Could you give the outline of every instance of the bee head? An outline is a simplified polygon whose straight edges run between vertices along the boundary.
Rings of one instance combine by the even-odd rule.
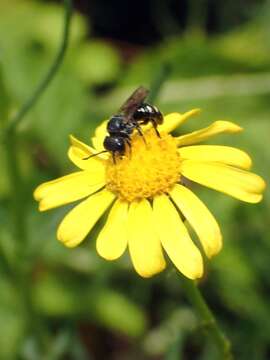
[[[112,153],[115,153],[124,154],[125,150],[125,140],[123,137],[117,136],[106,136],[104,140],[104,141],[103,145],[106,150]]]

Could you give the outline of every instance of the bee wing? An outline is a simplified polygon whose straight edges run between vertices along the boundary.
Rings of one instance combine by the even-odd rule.
[[[119,114],[120,113],[126,116],[127,122],[129,121],[129,120],[137,109],[144,101],[148,95],[149,94],[149,90],[141,86],[135,90],[131,95],[124,103],[119,110]]]

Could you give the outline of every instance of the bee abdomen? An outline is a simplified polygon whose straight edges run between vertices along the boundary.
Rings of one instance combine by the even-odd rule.
[[[145,103],[143,103],[135,112],[133,116],[134,120],[138,121],[145,124],[146,123],[151,119],[156,121],[157,124],[161,124],[163,121],[163,117],[161,113],[158,109],[158,108],[152,105]]]

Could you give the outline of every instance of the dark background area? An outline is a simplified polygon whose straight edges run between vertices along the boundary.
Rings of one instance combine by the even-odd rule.
[[[157,43],[163,39],[164,35],[181,35],[187,28],[190,23],[198,24],[202,24],[207,34],[212,35],[228,31],[244,23],[254,16],[254,11],[266,1],[246,0],[234,1],[206,0],[155,0],[142,1],[144,0],[130,1],[121,0],[113,1],[94,1],[77,0],[74,5],[79,11],[88,16],[91,20],[92,28],[94,36],[126,42],[138,45],[152,45]],[[163,34],[164,27],[168,26],[166,34]]]

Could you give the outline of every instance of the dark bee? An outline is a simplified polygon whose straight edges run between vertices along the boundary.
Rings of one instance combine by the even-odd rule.
[[[136,129],[140,136],[144,136],[140,125],[145,125],[151,122],[158,136],[160,137],[157,126],[163,122],[163,114],[154,106],[144,102],[149,93],[149,91],[143,87],[138,87],[120,108],[118,114],[112,116],[109,120],[107,126],[107,131],[109,135],[105,137],[103,145],[106,150],[105,151],[111,152],[115,163],[115,154],[124,155],[127,146],[131,149],[131,136],[134,130]]]

